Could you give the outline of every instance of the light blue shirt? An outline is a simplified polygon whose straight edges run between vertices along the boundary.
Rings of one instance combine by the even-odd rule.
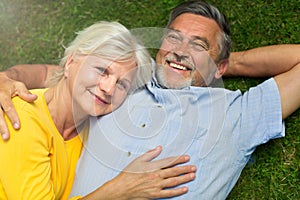
[[[272,139],[284,136],[284,127],[282,119],[280,96],[275,82],[272,78],[243,94],[239,91],[231,91],[221,88],[199,87],[190,87],[180,90],[161,89],[156,85],[155,80],[148,84],[146,88],[130,95],[121,107],[111,114],[98,118],[90,118],[90,133],[78,165],[72,195],[84,195],[94,190],[104,183],[117,175],[135,157],[159,145],[163,145],[163,151],[159,158],[174,155],[187,154],[191,156],[190,164],[196,164],[198,169],[195,180],[187,184],[189,188],[188,193],[175,199],[225,199],[234,186],[251,155],[257,146]]]

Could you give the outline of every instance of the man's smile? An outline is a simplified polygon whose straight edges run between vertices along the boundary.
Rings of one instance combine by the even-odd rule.
[[[168,61],[166,61],[170,67],[180,70],[186,71],[193,70],[191,68],[183,64],[176,62],[166,60]]]

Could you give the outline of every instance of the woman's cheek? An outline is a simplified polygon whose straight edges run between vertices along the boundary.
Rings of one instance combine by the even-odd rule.
[[[119,91],[120,92],[116,91],[112,99],[112,105],[113,109],[116,109],[117,108],[123,103],[127,96],[127,92]]]

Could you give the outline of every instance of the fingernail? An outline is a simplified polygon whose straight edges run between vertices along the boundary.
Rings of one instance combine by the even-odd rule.
[[[19,124],[18,123],[14,123],[13,125],[14,129],[19,129]]]
[[[188,187],[183,187],[182,190],[183,192],[187,192],[188,191]]]
[[[161,147],[160,145],[156,147],[155,150],[161,150],[162,149],[162,145]]]
[[[187,161],[191,158],[188,156],[184,156],[184,160]]]
[[[2,138],[3,140],[7,140],[8,139],[8,135],[9,134],[6,133],[2,134]]]
[[[194,179],[196,175],[193,173],[191,175],[190,173],[190,178]]]

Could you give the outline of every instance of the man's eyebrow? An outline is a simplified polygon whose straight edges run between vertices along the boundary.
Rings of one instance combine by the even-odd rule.
[[[210,47],[210,46],[207,38],[199,36],[192,36],[193,40],[200,40],[205,43],[205,44],[207,48],[207,51]]]
[[[195,35],[197,36],[192,36],[192,40],[200,40],[205,43],[205,44],[207,48],[207,51],[210,47],[210,46],[207,38],[199,36]],[[180,31],[180,30],[172,28],[171,26],[169,29],[168,27],[168,32],[170,31],[174,31],[178,33],[179,34],[185,35]]]

